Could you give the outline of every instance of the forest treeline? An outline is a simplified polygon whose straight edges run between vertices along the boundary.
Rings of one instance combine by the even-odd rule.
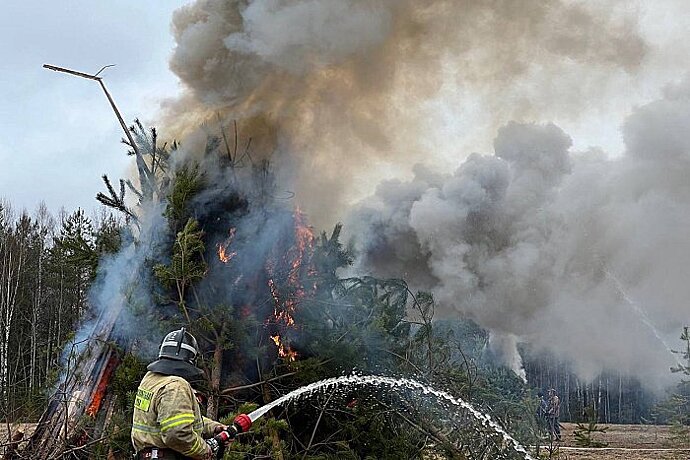
[[[45,408],[46,401],[63,365],[62,356],[66,346],[74,336],[78,323],[88,309],[88,291],[96,273],[100,254],[117,251],[121,226],[118,218],[106,212],[90,217],[81,209],[69,213],[62,211],[56,216],[51,214],[44,205],[40,205],[35,213],[29,214],[26,210],[17,212],[9,202],[0,200],[0,391],[2,395],[2,417],[11,420],[36,420]]]

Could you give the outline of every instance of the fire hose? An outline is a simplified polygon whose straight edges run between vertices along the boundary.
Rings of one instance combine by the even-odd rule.
[[[234,420],[231,426],[217,434],[212,438],[207,440],[207,443],[218,460],[222,459],[225,450],[225,446],[235,439],[237,435],[248,431],[252,424],[252,421],[248,415],[244,414],[239,414]]]

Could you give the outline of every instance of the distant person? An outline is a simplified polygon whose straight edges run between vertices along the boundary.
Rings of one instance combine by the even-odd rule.
[[[547,417],[549,404],[545,397],[543,392],[539,391],[537,395],[538,396],[537,403],[536,417],[540,435],[546,431],[548,424]]]
[[[549,429],[549,433],[551,437],[555,437],[559,441],[561,441],[561,437],[559,421],[560,409],[560,400],[556,393],[556,390],[552,388],[548,391],[549,396],[547,412],[548,424]]]

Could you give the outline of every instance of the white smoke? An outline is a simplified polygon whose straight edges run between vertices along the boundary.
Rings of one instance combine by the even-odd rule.
[[[668,89],[663,99],[637,109],[625,123],[626,155],[610,160],[598,151],[570,152],[571,140],[555,125],[510,124],[500,130],[494,144],[495,156],[471,156],[452,174],[430,180],[423,170],[411,181],[382,184],[372,198],[364,201],[350,218],[359,245],[361,268],[386,275],[404,272],[411,267],[427,275],[410,279],[420,287],[433,290],[447,315],[468,315],[494,333],[508,363],[518,370],[517,341],[524,341],[571,361],[582,376],[592,377],[603,370],[617,370],[646,378],[649,383],[666,379],[675,359],[663,342],[672,343],[687,320],[690,288],[686,280],[690,248],[687,232],[690,224],[690,151],[686,129],[690,124],[690,81]],[[615,284],[607,273],[615,273],[621,284]],[[405,247],[403,255],[387,249]]]
[[[229,35],[223,42],[230,51],[246,55],[255,55],[267,63],[297,74],[303,74],[309,70],[340,62],[356,53],[366,52],[383,41],[390,31],[392,16],[383,3],[369,2],[352,3],[340,0],[314,0],[291,3],[277,0],[264,0],[250,3],[242,13],[244,30]]]
[[[100,340],[122,340],[126,342],[136,337],[137,353],[147,356],[157,349],[162,331],[152,330],[152,323],[141,320],[151,313],[150,307],[154,304],[151,279],[150,260],[160,248],[160,243],[165,237],[167,226],[163,213],[164,209],[161,203],[145,203],[139,210],[139,226],[135,235],[126,232],[122,238],[122,245],[118,253],[105,255],[99,263],[97,276],[89,292],[90,302],[96,315],[91,322],[81,326],[77,334],[76,342],[89,337],[94,337]]]

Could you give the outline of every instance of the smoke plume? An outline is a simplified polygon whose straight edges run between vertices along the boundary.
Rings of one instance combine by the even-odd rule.
[[[380,185],[374,196],[362,203],[350,216],[355,235],[376,235],[371,238],[358,238],[361,268],[382,274],[409,273],[418,287],[434,291],[446,315],[468,315],[493,332],[507,362],[518,370],[520,365],[515,337],[571,361],[582,376],[591,377],[604,370],[617,370],[656,382],[668,376],[668,368],[676,362],[669,349],[687,318],[687,299],[690,294],[685,271],[690,254],[686,233],[690,220],[690,151],[684,127],[690,120],[690,80],[667,90],[664,98],[635,110],[624,125],[626,155],[610,160],[599,151],[573,152],[570,138],[556,125],[509,124],[498,131],[492,156],[471,155],[453,174],[432,177],[420,168],[411,181],[390,181]]]
[[[165,103],[163,126],[190,148],[205,135],[196,126],[217,133],[218,116],[222,126],[239,119],[241,135],[252,138],[252,157],[271,157],[282,188],[296,191],[297,200],[317,226],[326,226],[347,215],[346,228],[356,241],[359,271],[384,276],[404,276],[414,287],[433,290],[445,316],[467,315],[493,332],[492,344],[518,372],[517,344],[524,340],[572,361],[583,377],[609,368],[651,379],[666,374],[671,356],[656,336],[674,337],[685,318],[688,283],[684,282],[683,262],[690,256],[683,232],[690,219],[686,125],[690,116],[689,84],[669,89],[662,100],[637,109],[624,125],[625,155],[612,159],[599,150],[573,151],[571,137],[555,124],[532,120],[575,120],[586,110],[605,110],[613,88],[629,86],[652,52],[632,14],[615,2],[431,0],[199,0],[175,12],[172,28],[177,45],[170,64],[184,86],[184,95]],[[493,155],[470,154],[473,148],[488,149],[484,138],[496,134]]]
[[[623,12],[559,0],[535,2],[452,0],[267,0],[239,1],[199,0],[175,12],[172,29],[177,43],[170,65],[185,86],[185,95],[166,103],[164,127],[180,138],[199,125],[217,126],[216,117],[220,113],[225,121],[239,119],[242,134],[253,137],[253,155],[273,156],[274,163],[280,163],[284,187],[294,190],[308,213],[322,225],[334,223],[350,203],[371,193],[381,178],[410,173],[412,165],[421,161],[443,168],[450,157],[457,161],[457,144],[475,142],[509,120],[573,116],[583,107],[597,106],[609,85],[635,73],[647,54],[647,45],[637,31],[635,21]]]

